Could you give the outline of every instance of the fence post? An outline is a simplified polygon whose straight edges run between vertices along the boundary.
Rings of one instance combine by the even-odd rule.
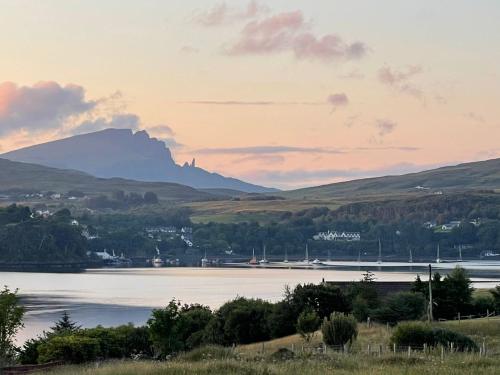
[[[408,357],[411,357],[411,346],[408,346]]]
[[[461,315],[459,311],[458,314],[458,319],[459,325],[461,320]]]
[[[382,346],[380,343],[379,347],[378,356],[381,357],[382,353]]]
[[[344,354],[348,354],[348,348],[347,344],[344,344],[343,346],[343,350]]]
[[[396,353],[396,345],[394,342],[393,347],[393,351],[395,355]]]
[[[451,342],[450,347],[450,352],[453,353],[454,351],[454,344],[455,343]]]
[[[295,345],[293,342],[291,348],[292,352],[295,352]]]
[[[486,356],[486,351],[485,340],[483,339],[482,347],[483,355]]]
[[[262,354],[265,354],[265,344],[266,343],[262,342],[262,347],[261,351],[262,349]]]
[[[441,346],[441,361],[444,361],[444,346]]]
[[[367,349],[367,354],[370,355],[371,351],[370,344],[368,344]]]
[[[427,345],[428,344],[424,343],[423,349],[425,356],[427,353]]]
[[[490,320],[489,317],[489,309],[487,309],[487,320],[489,321]]]

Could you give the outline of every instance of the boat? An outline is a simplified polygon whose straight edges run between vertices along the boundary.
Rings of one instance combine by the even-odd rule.
[[[252,252],[252,257],[249,262],[250,265],[258,265],[259,262],[257,260],[255,254],[255,250],[253,247]]]
[[[283,263],[288,263],[288,260],[287,249],[285,249],[285,255]]]
[[[312,261],[312,265],[316,266],[320,266],[324,264],[317,258]]]
[[[436,263],[441,263],[440,254],[440,246],[438,242],[437,249]]]
[[[162,260],[160,256],[160,252],[157,246],[156,248],[157,256],[154,257],[152,261],[152,265],[155,267],[162,267],[164,265],[164,261]]]
[[[377,263],[381,264],[382,262],[382,248],[381,241],[379,238],[378,242],[379,246],[379,253]]]
[[[263,249],[263,257],[259,262],[259,264],[264,265],[269,263],[269,261],[266,257],[266,247],[264,244]]]
[[[207,257],[207,254],[205,249],[205,254],[203,258],[201,259],[201,263],[202,267],[206,266],[210,263]]]

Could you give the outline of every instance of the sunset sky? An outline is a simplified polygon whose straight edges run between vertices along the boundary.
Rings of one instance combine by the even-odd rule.
[[[166,140],[178,164],[195,157],[199,167],[259,184],[288,189],[362,177],[420,170],[447,164],[500,157],[500,0],[363,0],[197,1],[109,0],[0,0],[0,153],[28,145],[110,127],[125,127],[148,130],[152,136]]]

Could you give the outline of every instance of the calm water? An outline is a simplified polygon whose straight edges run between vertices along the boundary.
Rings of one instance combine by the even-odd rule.
[[[11,288],[18,288],[28,311],[25,321],[25,328],[18,336],[18,341],[22,342],[50,327],[54,321],[58,319],[63,310],[67,310],[73,318],[85,327],[90,327],[99,324],[110,326],[128,323],[143,324],[148,318],[152,308],[165,306],[173,297],[185,303],[202,303],[214,308],[237,296],[256,297],[272,301],[280,300],[285,285],[294,286],[299,283],[319,283],[322,279],[334,281],[350,281],[360,279],[364,270],[358,267],[351,267],[347,264],[339,269],[291,269],[257,268],[185,268],[111,269],[89,270],[83,273],[69,274],[0,272],[0,285],[7,285]],[[426,275],[425,267],[389,267],[385,263],[383,267],[370,267],[379,281],[413,281],[417,274]],[[474,281],[489,281],[474,284],[478,288],[492,287],[500,283],[500,268],[490,267],[483,270],[470,271]],[[446,270],[439,271],[446,274]]]

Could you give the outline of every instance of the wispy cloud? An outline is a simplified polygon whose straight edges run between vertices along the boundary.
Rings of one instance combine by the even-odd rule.
[[[328,34],[320,36],[315,35],[310,29],[310,23],[306,22],[302,11],[291,11],[272,15],[266,18],[249,22],[241,31],[238,39],[225,48],[225,53],[229,55],[250,55],[269,54],[287,51],[292,52],[297,59],[318,60],[327,62],[358,59],[364,57],[368,51],[368,47],[363,43],[358,41],[350,43],[346,42],[339,36],[335,34]]]
[[[229,24],[241,21],[252,19],[268,11],[267,6],[263,5],[256,1],[251,0],[244,9],[239,9],[228,6],[225,2],[218,3],[211,8],[207,10],[199,12],[194,16],[194,21],[200,25],[206,27],[215,27]]]
[[[298,153],[321,154],[319,153],[336,154],[343,153],[340,150],[327,148],[306,147],[288,146],[251,146],[249,147],[219,148],[205,148],[196,150],[197,153],[202,154],[238,154],[242,155],[261,154],[277,154]]]
[[[223,101],[215,100],[195,100],[191,101],[185,101],[179,102],[185,104],[206,105],[229,106],[278,106],[299,105],[303,105],[307,106],[309,105],[313,106],[320,105],[326,105],[327,103],[325,100],[324,102],[318,101],[303,101],[299,102],[289,101],[290,102],[282,101],[255,101],[233,100],[221,100]]]
[[[296,188],[309,186],[319,184],[324,184],[351,180],[355,179],[414,173],[439,167],[445,164],[437,164],[419,165],[411,163],[400,163],[380,168],[368,169],[313,169],[273,170],[257,170],[246,173],[243,178],[251,179],[260,183],[271,183],[282,188]]]
[[[331,107],[331,110],[334,111],[341,107],[345,107],[349,104],[349,100],[346,94],[344,93],[338,93],[334,94],[328,95],[327,102]]]
[[[379,69],[378,76],[380,82],[395,89],[400,92],[414,97],[420,99],[422,99],[424,95],[422,90],[412,82],[413,78],[423,73],[422,67],[418,65],[414,65],[403,69],[395,69],[388,66],[385,66]]]
[[[469,113],[464,113],[464,117],[477,123],[484,123],[485,121],[484,117],[481,115],[477,113],[473,112],[467,112]]]
[[[397,127],[397,123],[393,121],[386,119],[377,119],[375,123],[376,129],[377,127],[379,137],[384,137],[389,134],[393,132]]]

